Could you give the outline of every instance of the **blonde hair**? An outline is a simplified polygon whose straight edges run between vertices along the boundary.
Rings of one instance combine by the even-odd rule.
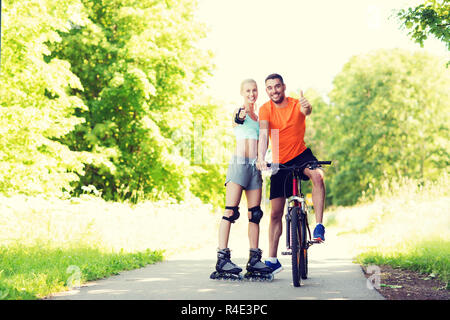
[[[246,79],[241,82],[240,88],[240,92],[242,93],[243,87],[246,83],[254,83],[257,87],[257,84],[255,80],[250,78],[248,79]]]

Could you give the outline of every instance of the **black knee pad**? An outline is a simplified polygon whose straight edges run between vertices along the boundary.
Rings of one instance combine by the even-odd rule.
[[[239,218],[240,214],[238,209],[240,208],[237,206],[233,207],[229,206],[226,206],[225,209],[229,209],[233,210],[233,214],[229,217],[225,216],[222,217],[222,219],[226,220],[232,223],[233,223]]]
[[[255,224],[259,224],[261,219],[263,216],[263,212],[260,207],[261,206],[256,206],[258,207],[253,207],[248,209],[251,213],[251,219],[249,219],[249,221],[255,223]]]

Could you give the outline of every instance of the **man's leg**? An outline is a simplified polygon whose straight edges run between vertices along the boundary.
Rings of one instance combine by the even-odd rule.
[[[325,198],[325,187],[323,175],[323,171],[320,169],[313,170],[305,169],[304,172],[311,180],[313,184],[312,193],[312,197],[317,225],[314,229],[313,235],[313,239],[320,242],[325,241],[325,228],[322,223],[323,219],[323,215]]]
[[[278,247],[279,239],[282,233],[282,220],[285,203],[286,198],[282,197],[278,197],[271,200],[271,214],[269,228],[269,257],[277,257],[277,251]]]
[[[316,223],[322,223],[323,219],[324,206],[325,198],[325,188],[323,171],[321,169],[311,170],[307,168],[304,170],[304,174],[309,177],[313,184],[312,191],[312,199],[315,213]]]

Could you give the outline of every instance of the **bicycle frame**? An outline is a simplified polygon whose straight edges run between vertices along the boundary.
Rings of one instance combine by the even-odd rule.
[[[307,214],[307,207],[306,200],[301,190],[301,178],[299,173],[295,170],[293,173],[293,185],[292,183],[293,191],[292,195],[286,201],[286,212],[285,216],[286,222],[286,245],[287,249],[291,249],[290,224],[292,220],[292,207],[300,207],[299,213],[300,211],[299,221],[306,220],[306,224],[308,227]],[[309,241],[308,242],[303,246],[308,247]],[[309,226],[308,229],[309,232]]]
[[[329,165],[332,161],[311,161],[299,166],[284,166],[280,169],[292,170],[293,179],[292,188],[292,196],[286,199],[286,245],[288,250],[281,253],[292,256],[292,262],[293,284],[296,287],[300,286],[300,279],[307,279],[308,269],[308,256],[307,252],[309,247],[315,243],[321,243],[318,241],[311,241],[311,233],[309,228],[307,216],[308,210],[305,197],[302,192],[301,187],[301,180],[304,168],[308,168],[313,170],[319,167],[323,164]]]
[[[308,210],[305,197],[304,196],[301,189],[301,177],[303,169],[307,167],[311,169],[315,169],[323,165],[330,165],[332,161],[310,161],[305,164],[301,167],[296,168],[292,170],[293,178],[292,188],[293,188],[292,196],[286,199],[286,211],[285,215],[286,223],[286,246],[289,251],[291,249],[290,228],[290,224],[292,220],[292,208],[296,207],[300,207],[298,221],[302,223],[304,220],[307,231],[308,229],[307,235],[304,239],[311,239],[311,235],[307,218]],[[305,240],[307,243],[302,243],[302,247],[306,249],[313,244],[318,242],[309,240]],[[281,254],[292,254],[288,251],[284,252]],[[279,169],[290,169],[288,168],[283,168],[283,167]],[[310,164],[313,164],[313,166],[309,167]]]

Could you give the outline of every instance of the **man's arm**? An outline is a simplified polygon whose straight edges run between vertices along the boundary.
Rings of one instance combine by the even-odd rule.
[[[306,116],[310,115],[312,111],[312,107],[308,100],[304,97],[303,92],[301,89],[300,94],[300,100],[299,98],[300,104],[300,111]]]
[[[260,126],[259,136],[258,147],[258,154],[257,161],[256,165],[259,170],[265,170],[267,169],[267,165],[265,160],[265,156],[267,151],[268,145],[268,140],[269,122],[266,120],[260,120],[259,124]]]

